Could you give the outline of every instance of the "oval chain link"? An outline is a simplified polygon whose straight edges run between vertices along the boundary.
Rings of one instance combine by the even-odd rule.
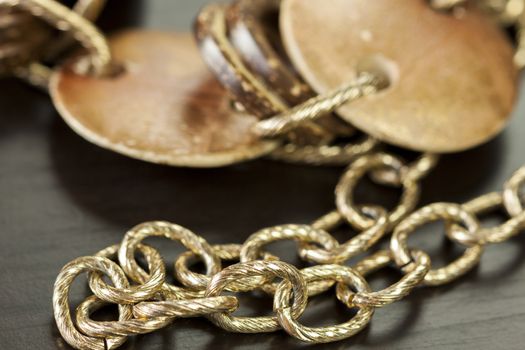
[[[366,216],[363,210],[354,203],[354,190],[365,175],[375,170],[379,170],[387,168],[396,171],[403,169],[401,160],[392,155],[384,153],[378,153],[367,156],[361,157],[351,164],[348,170],[342,177],[336,188],[336,202],[338,210],[353,227],[359,230],[366,230],[371,228],[377,224],[376,220]],[[388,216],[388,221],[389,229],[393,227],[416,207],[420,192],[420,186],[418,180],[412,176],[410,172],[399,172],[398,176],[403,189],[403,193],[398,205]]]
[[[368,325],[372,318],[374,311],[374,307],[370,305],[358,306],[358,313],[350,320],[337,326],[316,327],[307,327],[299,323],[290,302],[295,296],[292,292],[292,285],[285,283],[281,283],[276,292],[274,302],[274,309],[277,313],[279,323],[287,333],[300,340],[310,343],[325,343],[343,340],[353,336],[361,331]],[[340,265],[320,265],[307,269],[304,274],[306,283],[312,283],[329,280],[345,284],[354,288],[361,293],[366,293],[370,291],[370,288],[362,276],[354,270],[348,267]]]
[[[475,234],[480,228],[479,222],[473,215],[465,210],[462,206],[449,203],[436,203],[423,208],[415,212],[397,226],[393,234],[390,247],[397,265],[407,271],[412,271],[415,267],[411,251],[408,246],[408,237],[415,232],[416,229],[422,226],[438,220],[443,220],[464,225],[470,233]],[[484,249],[483,244],[477,244],[467,248],[464,254],[459,258],[445,267],[437,269],[431,270],[427,273],[424,280],[425,284],[435,286],[449,283],[464,275],[479,263]]]
[[[355,293],[345,284],[339,283],[337,286],[337,298],[350,307],[355,305],[360,306],[372,306],[376,308],[384,307],[402,299],[409,295],[413,289],[421,285],[431,268],[431,261],[429,256],[425,253],[421,251],[412,250],[411,255],[414,262],[414,268],[403,276],[402,279],[391,286],[381,291],[373,292],[368,291]],[[380,251],[362,260],[355,266],[355,270],[362,275],[366,276],[387,266],[394,262],[393,252],[385,250],[386,251]]]

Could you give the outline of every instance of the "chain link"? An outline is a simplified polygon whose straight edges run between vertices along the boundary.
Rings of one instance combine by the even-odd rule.
[[[379,170],[387,168],[393,171],[398,171],[404,168],[402,160],[390,154],[384,153],[378,153],[362,157],[351,164],[348,170],[342,177],[336,188],[336,201],[338,210],[353,227],[360,230],[365,230],[377,225],[376,220],[365,213],[368,206],[357,207],[354,201],[354,190],[365,175],[374,170]],[[388,214],[388,223],[389,227],[393,227],[404,217],[416,207],[420,193],[420,185],[417,179],[406,172],[397,172],[399,173],[395,176],[399,178],[403,192],[400,202],[396,208]]]
[[[375,309],[370,305],[358,306],[358,312],[352,319],[340,325],[323,327],[307,327],[299,323],[298,318],[293,312],[290,302],[296,294],[292,295],[292,286],[287,283],[281,283],[275,294],[274,307],[280,325],[287,333],[296,338],[305,342],[312,343],[327,343],[342,340],[350,337],[358,333],[368,325],[372,318]],[[363,277],[353,269],[342,265],[319,265],[309,269],[304,278],[306,283],[312,283],[317,281],[332,280],[353,287],[360,293],[366,293],[370,291],[370,287]]]
[[[345,303],[349,308],[355,305],[368,306],[372,306],[376,308],[380,308],[388,305],[400,300],[409,295],[412,290],[421,284],[428,273],[431,266],[430,258],[425,252],[413,250],[412,253],[412,258],[414,262],[414,268],[404,276],[401,280],[389,287],[377,292],[362,292],[354,293],[347,285],[339,283],[336,291],[338,299]],[[356,271],[365,277],[369,274],[389,265],[395,260],[391,251],[384,250],[362,260],[355,267]]]
[[[259,122],[253,128],[254,133],[262,137],[270,137],[283,136],[306,122],[315,120],[332,112],[339,107],[354,100],[376,93],[389,86],[389,80],[387,76],[378,72],[373,74],[367,72],[360,74],[356,80],[339,89],[324,96],[315,97],[310,100],[279,115]]]
[[[408,245],[408,237],[419,227],[438,220],[444,220],[448,223],[458,223],[464,225],[470,233],[475,234],[480,228],[479,222],[472,214],[465,210],[462,206],[450,203],[436,203],[423,208],[415,212],[397,226],[393,234],[391,242],[391,248],[396,264],[405,271],[411,271],[416,267],[412,257],[412,252]],[[428,285],[440,285],[449,283],[462,276],[468,272],[479,263],[483,250],[483,244],[478,244],[467,248],[464,254],[459,258],[445,267],[429,271],[426,275],[424,281]]]
[[[83,73],[99,75],[111,74],[114,70],[108,45],[104,36],[92,23],[99,15],[105,5],[106,0],[77,0],[72,10],[56,1],[48,0],[0,0],[0,16],[6,18],[9,13],[13,20],[5,24],[10,32],[18,33],[17,41],[13,42],[0,36],[0,74],[12,74],[21,78],[36,86],[46,90],[52,71],[46,66],[37,62],[41,58],[56,59],[56,55],[72,44],[76,40],[80,42],[88,52],[87,60],[81,62],[76,68]],[[56,38],[51,29],[55,29],[67,33],[61,37]],[[45,21],[50,25],[45,25]]]

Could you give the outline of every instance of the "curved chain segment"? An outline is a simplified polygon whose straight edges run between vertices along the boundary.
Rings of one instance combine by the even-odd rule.
[[[65,266],[56,281],[53,302],[56,322],[63,337],[70,345],[78,349],[113,349],[123,344],[128,336],[147,333],[166,327],[178,318],[203,316],[227,331],[248,333],[270,332],[282,329],[298,339],[312,343],[325,343],[347,338],[361,331],[370,321],[375,309],[387,306],[406,297],[417,287],[439,285],[451,282],[468,272],[480,261],[485,244],[505,241],[524,229],[525,211],[515,212],[515,199],[521,199],[519,191],[525,172],[525,167],[517,172],[506,185],[504,193],[491,193],[464,204],[438,203],[427,206],[409,215],[394,227],[390,250],[379,251],[363,259],[352,268],[340,264],[349,254],[348,242],[340,245],[327,231],[342,225],[344,217],[340,212],[334,211],[322,217],[311,225],[289,225],[272,227],[255,233],[242,245],[235,244],[211,246],[201,237],[180,226],[164,222],[152,222],[138,226],[130,231],[119,246],[112,246],[91,257],[77,259]],[[464,255],[444,268],[432,270],[430,257],[424,252],[408,247],[408,237],[419,227],[437,220],[444,220],[447,236],[468,248]],[[336,296],[347,308],[358,308],[357,316],[343,324],[320,328],[302,326],[298,320],[306,308],[308,298],[326,291],[337,282]],[[175,263],[177,278],[190,289],[167,285],[165,268],[159,253],[153,248],[140,243],[150,236],[159,236],[181,241],[190,251],[182,254]],[[259,289],[274,295],[274,315],[261,317],[237,317],[232,314],[240,305],[236,296],[221,295],[223,291],[238,293]],[[286,239],[298,241],[298,254],[311,262],[322,256],[324,260],[318,265],[300,270],[263,251],[264,245]],[[84,272],[89,273],[90,287],[94,295],[86,299],[76,310],[76,324],[72,319],[69,307],[68,291],[76,276]],[[399,281],[380,291],[371,291],[365,279],[368,275],[390,265],[397,266],[403,274]],[[494,228],[482,228],[476,215],[498,208],[506,208],[510,205],[513,215],[506,223]],[[90,314],[108,303],[118,304],[119,308],[119,321],[100,322],[92,320]],[[189,264],[202,259],[207,266],[208,274],[202,275],[189,271]],[[368,250],[378,239],[368,237],[353,252]],[[135,251],[143,255],[148,266],[148,273],[135,262]],[[221,260],[240,260],[241,262],[221,270]],[[387,222],[385,210],[376,208],[376,220]],[[111,286],[102,280],[103,273],[112,280]],[[111,261],[118,254],[120,266]],[[364,229],[360,237],[367,237]],[[281,279],[280,283],[273,282],[275,278]]]
[[[277,313],[278,320],[283,329],[288,333],[296,338],[309,343],[327,343],[346,339],[355,335],[365,328],[370,322],[374,312],[374,308],[372,305],[358,306],[358,312],[352,319],[340,325],[324,327],[307,327],[299,323],[290,302],[296,294],[292,294],[292,288],[290,284],[282,283],[278,288],[275,295],[274,304],[274,309]],[[366,293],[370,292],[370,288],[367,283],[361,275],[351,268],[340,265],[320,265],[307,269],[304,274],[306,283],[312,283],[318,281],[322,281],[331,280],[351,286],[361,293]]]
[[[88,272],[101,272],[108,276],[116,288],[129,288],[129,284],[123,271],[117,264],[105,258],[99,257],[85,257],[76,259],[65,266],[60,273],[54,285],[53,300],[53,306],[55,321],[60,332],[65,341],[76,349],[89,350],[97,350],[116,349],[126,341],[126,337],[113,337],[109,338],[88,336],[78,330],[73,322],[71,315],[69,301],[69,291],[72,284],[78,275]],[[133,318],[132,305],[119,304],[119,321],[127,321]]]
[[[412,257],[416,266],[397,282],[391,286],[381,291],[375,292],[361,292],[355,293],[345,284],[339,283],[337,286],[337,295],[338,299],[350,307],[355,306],[372,306],[379,308],[389,305],[404,298],[411,293],[413,289],[421,285],[430,270],[431,264],[430,257],[425,253],[421,251],[412,251]],[[394,260],[391,251],[379,251],[379,252],[366,258],[358,263],[355,267],[356,271],[365,276],[391,264]]]
[[[293,302],[290,308],[294,317],[300,317],[306,308],[308,296],[306,283],[299,270],[290,264],[278,261],[251,261],[230,266],[226,268],[218,274],[213,277],[206,291],[206,297],[219,296],[222,291],[230,284],[238,280],[255,276],[270,276],[280,278],[283,280],[281,284],[289,285],[293,292]],[[216,313],[208,315],[208,318],[219,327],[231,332],[248,333],[260,333],[277,331],[280,327],[276,316],[248,317],[237,317],[233,316],[228,313]]]
[[[112,64],[111,59],[111,53],[107,42],[103,34],[94,26],[92,22],[85,18],[80,14],[55,1],[47,0],[16,0],[15,5],[46,21],[59,30],[71,32],[74,37],[81,42],[84,47],[90,52],[89,61],[90,68],[94,74],[103,75],[111,73]],[[99,8],[101,7],[95,2],[93,3]],[[89,10],[84,14],[90,14]],[[84,7],[81,11],[85,11]]]
[[[519,215],[524,212],[524,196],[520,195],[520,189],[525,188],[525,167],[523,167],[517,171],[505,185],[503,193],[504,200],[503,202],[505,207],[507,211],[511,216],[515,217]]]
[[[212,248],[203,238],[184,228],[178,225],[165,222],[150,222],[138,226],[129,231],[126,235],[119,249],[118,255],[119,261],[124,271],[136,282],[143,283],[150,278],[149,274],[140,267],[135,259],[135,251],[143,240],[150,237],[163,237],[175,241],[179,241],[187,248],[194,253],[202,257],[206,267],[206,274],[209,276],[217,274],[221,269],[221,263],[220,259],[215,253]],[[177,298],[187,298],[188,290],[164,282],[163,291],[173,294]],[[208,284],[208,279],[192,272],[188,272],[192,277],[193,284],[190,288],[197,291],[205,289]],[[199,293],[194,293],[195,297]]]
[[[164,263],[159,253],[154,249],[145,245],[138,245],[138,250],[145,258],[148,266],[149,276],[145,279],[135,280],[139,285],[126,288],[116,288],[107,284],[103,279],[103,274],[99,272],[91,272],[89,275],[89,285],[94,294],[102,300],[119,304],[125,303],[132,304],[151,298],[162,289],[166,276]],[[111,259],[115,258],[118,252],[119,246],[112,246],[96,254],[95,256]]]
[[[188,287],[195,285],[195,276],[199,276],[198,279],[204,279],[211,282],[211,277],[204,275],[198,275],[190,271],[188,266],[199,261],[198,256],[194,253],[190,251],[184,253],[179,256],[175,263],[175,272],[178,280],[184,285]],[[240,261],[242,245],[234,244],[230,244],[228,245],[221,245],[213,246],[213,249],[216,255],[223,261]],[[236,281],[226,288],[227,291],[238,292],[245,292],[253,290],[254,285],[262,286],[269,282],[267,278],[262,277],[250,277]],[[264,251],[259,257],[266,261],[274,261],[279,260],[279,258]]]
[[[15,20],[10,22],[9,26],[10,32],[18,32],[20,37],[15,40],[6,40],[0,35],[0,74],[10,74],[16,76],[41,89],[47,90],[52,70],[45,65],[37,62],[41,60],[54,61],[78,40],[90,53],[87,66],[96,74],[106,74],[112,72],[111,55],[104,37],[92,23],[100,14],[105,6],[106,0],[77,0],[71,10],[58,2],[50,0],[0,0],[0,16],[6,17],[4,8],[11,12],[10,16]],[[66,32],[60,36],[53,35],[54,28]],[[10,50],[6,58],[5,54],[6,49]]]
[[[377,221],[369,217],[358,207],[354,201],[354,193],[355,189],[364,176],[373,171],[387,168],[396,171],[403,168],[398,165],[404,162],[392,155],[384,153],[378,153],[359,158],[351,164],[346,173],[344,174],[336,188],[336,202],[338,210],[353,227],[360,230],[365,230],[370,228],[377,224]],[[415,208],[419,199],[420,191],[420,186],[418,181],[413,177],[408,175],[409,173],[404,172],[398,174],[403,190],[402,196],[398,205],[388,216],[388,224],[390,228],[394,226]]]
[[[415,265],[408,244],[408,239],[409,235],[413,234],[417,228],[435,221],[443,220],[460,224],[465,226],[469,232],[474,233],[480,229],[479,223],[474,216],[465,210],[459,205],[448,203],[436,203],[423,208],[415,212],[397,226],[393,234],[390,247],[397,265],[403,268],[407,271],[413,271]],[[429,271],[425,277],[425,283],[429,285],[441,285],[451,282],[470,271],[480,261],[483,250],[483,245],[479,244],[467,248],[465,254],[445,267]]]
[[[109,304],[95,296],[91,296],[84,301],[76,310],[76,322],[80,331],[89,336],[102,338],[117,337],[125,337],[134,335],[150,333],[157,330],[164,328],[170,324],[173,319],[165,317],[160,318],[138,319],[131,318],[126,320],[112,321],[93,321],[90,316],[96,311]]]
[[[320,264],[325,264],[342,263],[357,255],[365,252],[374,245],[387,233],[389,226],[389,222],[385,209],[378,207],[363,207],[361,210],[368,213],[375,220],[375,224],[349,240],[343,244],[339,245],[332,249],[320,248],[311,244],[303,242],[300,245],[299,254],[304,261],[311,261]]]

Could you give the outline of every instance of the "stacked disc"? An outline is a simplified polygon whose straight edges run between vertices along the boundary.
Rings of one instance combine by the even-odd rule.
[[[356,81],[362,73],[380,72],[390,80],[388,86],[351,103],[344,104],[333,114],[303,124],[288,136],[289,145],[329,147],[335,141],[351,134],[354,127],[383,142],[418,152],[453,153],[480,145],[495,137],[506,125],[516,99],[518,75],[513,61],[515,49],[503,30],[483,8],[469,2],[455,12],[442,12],[423,1],[394,2],[390,0],[377,0],[370,2],[355,0],[235,0],[225,5],[213,4],[203,8],[196,19],[195,32],[203,58],[233,99],[249,113],[263,119],[281,114],[316,95],[328,95]],[[361,147],[346,154],[359,154]],[[298,155],[296,148],[289,155]]]
[[[279,13],[281,4],[281,0],[237,0],[227,5],[212,4],[202,9],[197,18],[195,26],[196,37],[204,59],[239,107],[261,119],[265,119],[287,111],[291,107],[302,103],[316,95],[294,69],[287,56],[282,44],[279,29]],[[287,135],[288,141],[296,145],[305,146],[318,146],[327,145],[340,138],[352,135],[354,131],[349,125],[334,115],[329,115],[317,121],[306,123]]]

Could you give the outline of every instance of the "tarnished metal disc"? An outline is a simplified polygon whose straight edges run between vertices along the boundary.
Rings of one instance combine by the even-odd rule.
[[[286,58],[280,37],[279,24],[279,16],[281,0],[236,0],[227,8],[226,17],[231,43],[242,57],[249,68],[256,74],[263,79],[267,86],[292,105],[299,104],[314,96],[314,92],[294,72]]]
[[[344,119],[373,136],[387,142],[418,151],[453,152],[471,148],[490,139],[500,132],[507,122],[517,95],[517,70],[513,64],[513,47],[498,26],[473,6],[450,13],[435,12],[424,0],[393,1],[389,0],[283,0],[281,11],[281,29],[286,49],[296,68],[318,93],[324,93],[354,79],[361,68],[371,64],[387,70],[393,80],[390,88],[378,94],[344,106],[338,112]]]
[[[56,107],[67,123],[81,136],[98,145],[125,155],[151,162],[181,166],[208,167],[221,166],[257,157],[274,150],[276,143],[258,140],[250,131],[258,118],[234,110],[226,92],[208,71],[190,34],[172,34],[156,32],[131,31],[112,37],[110,42],[115,61],[123,63],[124,71],[114,77],[100,78],[77,75],[72,68],[73,62],[56,72],[52,79],[50,90]]]

